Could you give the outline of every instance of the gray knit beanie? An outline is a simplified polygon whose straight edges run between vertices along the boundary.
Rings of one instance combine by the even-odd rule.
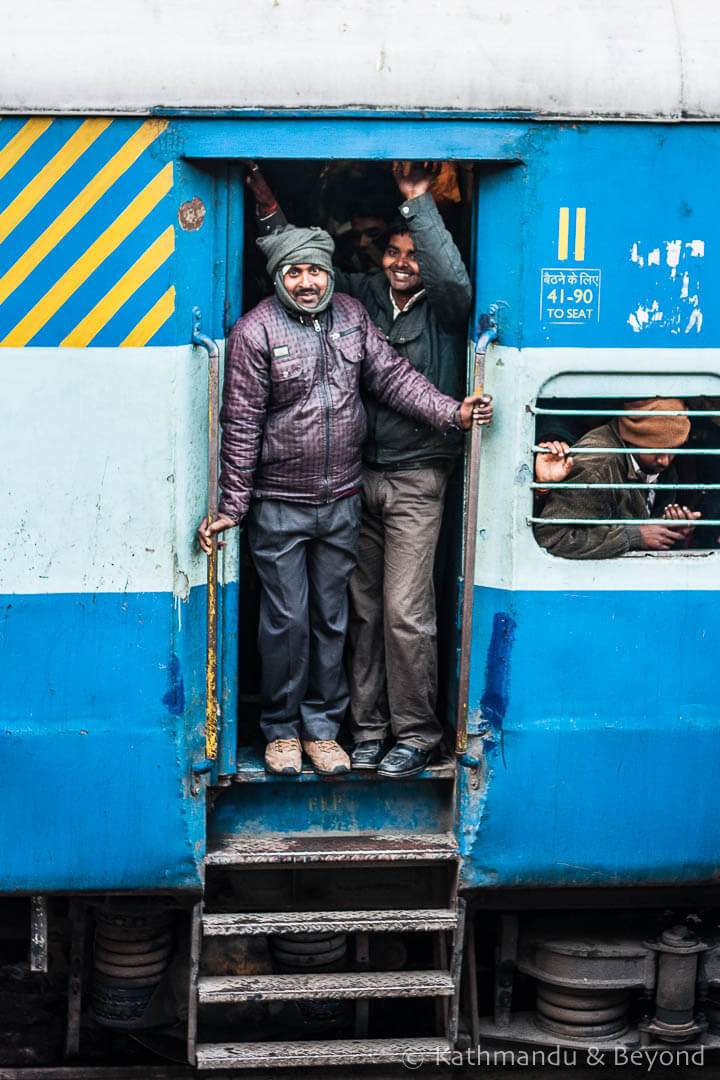
[[[285,225],[271,234],[257,238],[257,243],[266,258],[268,272],[273,279],[275,289],[282,304],[291,311],[302,314],[314,314],[325,310],[331,301],[334,288],[334,273],[332,260],[335,244],[329,233],[316,226],[305,228],[289,225]],[[297,303],[288,292],[284,285],[282,268],[288,265],[302,265],[311,264],[327,271],[329,275],[328,285],[325,293],[316,307],[309,311]]]

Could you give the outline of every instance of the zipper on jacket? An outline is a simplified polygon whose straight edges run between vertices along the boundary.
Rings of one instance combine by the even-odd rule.
[[[327,369],[327,354],[321,325],[317,319],[313,317],[313,325],[316,332],[320,335],[321,353],[321,389],[324,402],[326,439],[323,484],[323,502],[327,503],[329,499],[329,483],[328,479],[330,448],[330,400],[326,381]]]

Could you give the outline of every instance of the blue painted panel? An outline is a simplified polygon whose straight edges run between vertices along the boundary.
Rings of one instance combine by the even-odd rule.
[[[175,223],[177,250],[147,286],[139,287],[97,337],[96,344],[117,344],[172,283],[178,290],[177,316],[155,331],[153,345],[187,341],[190,300],[202,306],[206,324],[217,337],[223,320],[217,285],[225,272],[225,255],[216,242],[241,202],[235,176],[228,206],[226,163],[246,158],[450,158],[492,163],[479,177],[477,309],[501,301],[501,340],[509,345],[648,347],[717,346],[720,326],[709,299],[717,291],[720,269],[713,183],[720,164],[720,128],[715,124],[558,124],[506,119],[383,116],[175,118],[2,304],[0,324],[8,331],[117,216],[168,160],[174,162],[175,194],[162,200],[32,339],[34,345],[57,344],[163,229]],[[1,265],[10,267],[141,125],[140,120],[116,119],[34,206],[4,241]],[[78,119],[58,118],[0,182],[0,203],[9,203],[80,126]],[[590,311],[589,317],[558,320],[548,314],[548,291],[540,291],[543,269],[570,275],[592,271],[601,275],[590,302],[557,299],[555,311]],[[177,224],[176,207],[196,194],[206,206],[206,219],[200,230],[185,233]],[[567,253],[560,250],[560,208],[568,210]],[[584,245],[577,245],[576,210],[585,212]],[[567,279],[565,291],[571,296],[581,283]],[[703,168],[688,169],[688,162],[700,162]]]
[[[63,339],[65,334],[105,297],[109,290],[144,253],[174,218],[171,192],[136,226],[128,237],[103,262],[98,271],[89,277],[32,339],[31,346],[53,346]],[[3,317],[12,318],[40,300],[54,274],[58,279],[66,267],[82,256],[88,244],[87,238],[107,226],[117,213],[117,208],[106,206],[101,199],[97,214],[88,214],[78,235],[71,234],[73,243],[58,245],[54,258],[49,258],[41,276],[37,271],[7,302],[9,308],[16,307],[16,314],[11,309]],[[94,346],[115,346],[122,342],[139,320],[168,288],[173,279],[173,259],[172,255],[150,277],[144,284],[137,287],[117,312],[89,343]],[[137,190],[126,186],[123,195],[113,189],[113,196],[131,201]],[[172,336],[168,322],[161,344],[169,344]],[[140,187],[145,183],[134,175],[127,180]]]
[[[68,205],[89,181],[114,155],[138,126],[137,122],[115,123],[105,129],[16,225],[3,242],[3,261],[9,265],[22,255],[32,242],[57,217],[58,209]],[[5,206],[23,190],[81,126],[81,122],[67,118],[62,120],[56,119],[0,181],[0,205]],[[94,238],[99,230],[86,228],[94,223],[101,204],[105,201],[108,208],[113,206],[113,185],[60,242],[60,247],[66,246],[71,259],[77,258],[88,245],[88,235]],[[144,185],[158,169],[142,157],[128,171],[135,172]],[[57,257],[57,248],[45,255],[45,268]],[[126,184],[128,176],[126,172],[115,183]],[[107,224],[107,209],[105,217],[98,219]]]
[[[204,757],[204,589],[193,589],[182,613],[182,633],[172,594],[8,595],[1,600],[0,647],[3,658],[3,677],[0,681],[1,749],[3,772],[0,847],[3,853],[0,890],[144,889],[197,886],[204,845],[205,803],[202,787],[192,791],[191,763]]]
[[[264,833],[335,834],[362,832],[378,832],[410,834],[445,833],[449,828],[448,814],[452,781],[447,780],[440,782],[414,779],[401,782],[354,773],[346,779],[328,780],[312,776],[297,778],[272,778],[267,781],[236,784],[222,792],[214,804],[210,828],[215,838],[246,834],[258,836]]]
[[[568,347],[718,347],[720,330],[711,300],[720,285],[720,227],[714,207],[715,176],[720,165],[720,131],[716,125],[580,125],[540,124],[530,129],[518,147],[524,166],[491,172],[479,181],[479,221],[478,308],[485,311],[490,303],[501,301],[500,340],[506,345]],[[540,299],[542,269],[563,273],[567,279],[558,283],[555,304]],[[589,303],[572,299],[584,283],[578,278],[582,271],[600,273],[600,288],[590,282]],[[568,209],[567,252],[560,251],[562,207]],[[577,250],[577,210],[585,212],[584,246]],[[582,308],[590,317],[567,318],[569,307],[578,315]],[[565,312],[560,321],[548,313],[548,308]],[[689,161],[702,161],[702,168],[688,168]]]
[[[107,320],[89,343],[118,346],[170,288],[175,276],[170,244],[162,244],[164,259],[146,286],[141,281],[146,264],[141,261],[144,254],[176,222],[172,194],[161,194],[167,179],[172,186],[172,176],[163,177],[151,200],[141,194],[166,168],[171,174],[173,155],[179,149],[164,129],[166,122],[115,118],[78,156],[55,171],[51,160],[79,132],[82,139],[83,122],[69,118],[56,118],[0,180],[0,205],[7,207],[23,192],[26,200],[0,231],[0,341],[6,345],[56,346],[62,343],[99,301],[111,293],[120,310],[103,314]],[[177,336],[173,319],[168,317],[152,336],[156,344],[174,344]],[[126,214],[139,197],[143,208]],[[53,181],[46,183],[42,178],[50,167]],[[86,122],[91,127],[106,121],[94,119]],[[27,123],[43,123],[38,117]]]
[[[720,332],[709,301],[718,285],[718,226],[714,209],[714,180],[720,161],[720,132],[717,125],[530,124],[522,121],[348,117],[326,118],[175,120],[186,154],[196,158],[271,157],[460,158],[497,163],[479,178],[478,309],[501,300],[501,339],[507,345],[604,346],[716,346]],[[563,311],[562,321],[548,314],[547,288],[541,305],[541,273],[544,268],[568,274],[563,300],[557,298],[553,311]],[[568,209],[567,252],[561,250],[560,208]],[[582,273],[599,274],[599,285],[580,281]],[[688,170],[688,161],[703,161],[703,169]],[[584,232],[575,216],[578,209],[585,214]]]
[[[182,145],[182,156],[189,158],[253,158],[274,157],[290,159],[326,158],[425,159],[439,158],[458,159],[509,159],[521,157],[518,146],[528,129],[527,123],[459,119],[435,120],[402,117],[392,118],[383,113],[368,117],[337,116],[321,118],[317,117],[202,119],[183,119],[172,122]]]
[[[717,593],[516,593],[480,588],[476,590],[470,699],[471,713],[484,705],[483,737],[473,741],[476,752],[484,744],[488,772],[485,784],[475,792],[464,769],[461,778],[461,831],[466,858],[465,885],[637,884],[643,882],[702,882],[716,879],[720,846],[720,825],[715,796],[720,755],[720,713],[715,660],[720,642],[720,609]]]
[[[205,207],[206,213],[201,229],[192,230],[176,229],[176,318],[178,343],[187,343],[192,337],[192,309],[197,306],[201,311],[201,331],[219,340],[224,337],[222,303],[218,304],[216,283],[220,272],[224,270],[225,253],[224,245],[218,250],[215,245],[216,223],[226,221],[227,211],[224,187],[217,175],[222,169],[217,162],[199,163],[180,161],[175,170],[173,194],[177,212],[183,203],[198,197]]]

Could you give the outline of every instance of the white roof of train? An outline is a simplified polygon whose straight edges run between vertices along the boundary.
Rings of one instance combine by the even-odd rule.
[[[716,76],[720,41],[720,4],[715,0],[414,0],[222,0],[6,0],[0,36],[0,112],[105,113],[143,114],[155,108],[217,110],[232,109],[375,108],[405,110],[428,109],[499,113],[519,111],[545,117],[720,118],[720,79]]]

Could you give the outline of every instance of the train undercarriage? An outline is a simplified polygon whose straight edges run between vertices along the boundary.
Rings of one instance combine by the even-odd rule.
[[[0,1080],[13,1078],[123,1076],[165,1077],[257,1074],[352,1069],[365,1076],[391,1076],[395,1069],[483,1065],[576,1067],[599,1053],[615,1065],[710,1064],[720,1047],[720,940],[713,891],[688,888],[470,889],[463,886],[461,844],[455,825],[456,765],[449,755],[405,785],[363,776],[323,783],[308,769],[299,781],[268,778],[249,752],[241,761],[234,782],[211,790],[203,893],[83,894],[4,899],[0,983]],[[373,824],[371,806],[387,820],[383,829],[356,828],[355,821]]]

